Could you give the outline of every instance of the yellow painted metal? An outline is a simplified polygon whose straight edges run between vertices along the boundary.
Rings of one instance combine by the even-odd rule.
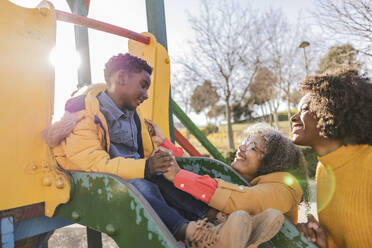
[[[151,119],[161,128],[165,135],[169,138],[169,100],[170,78],[170,62],[168,54],[165,48],[161,44],[157,43],[155,37],[149,33],[143,33],[151,38],[150,44],[146,45],[142,43],[133,40],[129,40],[128,45],[128,49],[131,54],[145,59],[153,69],[152,77],[151,78],[152,82],[148,92],[149,96],[149,99],[139,106],[145,118]]]
[[[45,202],[45,212],[46,216],[52,216],[57,205],[68,201],[70,192],[69,180],[65,174],[57,169],[56,164],[52,157],[49,149],[43,141],[41,134],[42,130],[50,123],[53,111],[54,83],[54,69],[49,61],[50,52],[55,45],[56,29],[56,19],[53,6],[47,2],[43,2],[37,7],[33,9],[22,8],[5,0],[0,0],[0,52],[1,56],[0,67],[0,211],[42,202]]]

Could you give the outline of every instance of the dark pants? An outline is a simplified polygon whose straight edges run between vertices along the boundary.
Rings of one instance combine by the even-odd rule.
[[[170,182],[161,175],[155,175],[150,180],[144,179],[135,179],[129,181],[144,197],[149,203],[164,223],[168,228],[172,234],[175,234],[180,227],[185,223],[194,220],[205,218],[210,207],[201,201],[196,199],[190,195],[178,189]]]

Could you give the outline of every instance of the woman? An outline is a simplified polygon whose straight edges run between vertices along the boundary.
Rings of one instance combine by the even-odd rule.
[[[306,93],[299,103],[298,113],[291,118],[293,141],[297,145],[311,146],[317,154],[319,162],[316,173],[317,191],[317,205],[320,224],[312,217],[304,224],[298,226],[299,230],[311,241],[322,247],[363,247],[372,247],[372,126],[372,85],[369,79],[359,75],[357,70],[343,68],[335,72],[308,77],[302,84],[302,89]]]

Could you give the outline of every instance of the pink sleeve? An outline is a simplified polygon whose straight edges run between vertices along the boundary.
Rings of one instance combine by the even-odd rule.
[[[190,194],[194,197],[208,204],[212,197],[218,185],[217,181],[211,178],[210,176],[206,175],[201,176],[185,170],[180,170],[176,176],[174,182],[175,187],[181,190]]]
[[[175,157],[182,157],[184,152],[182,148],[181,147],[177,147],[171,142],[166,138],[160,146],[162,146],[172,151]]]

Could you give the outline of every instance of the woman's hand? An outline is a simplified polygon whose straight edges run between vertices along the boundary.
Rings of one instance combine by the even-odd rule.
[[[80,121],[85,117],[81,116],[80,116],[76,113],[71,113],[67,111],[66,111],[60,121],[57,122],[48,126],[42,133],[44,139],[48,145],[52,148],[53,148],[59,145],[62,141],[63,140],[69,136],[79,121]]]
[[[308,218],[308,222],[306,223],[300,223],[296,225],[297,228],[301,234],[305,236],[308,240],[315,244],[319,247],[323,248],[327,248],[328,246],[327,240],[327,236],[325,231],[320,225],[313,215],[309,215]]]
[[[149,119],[145,119],[145,122],[148,129],[153,143],[154,143],[157,145],[159,145],[163,143],[166,138],[159,127],[153,121]]]

